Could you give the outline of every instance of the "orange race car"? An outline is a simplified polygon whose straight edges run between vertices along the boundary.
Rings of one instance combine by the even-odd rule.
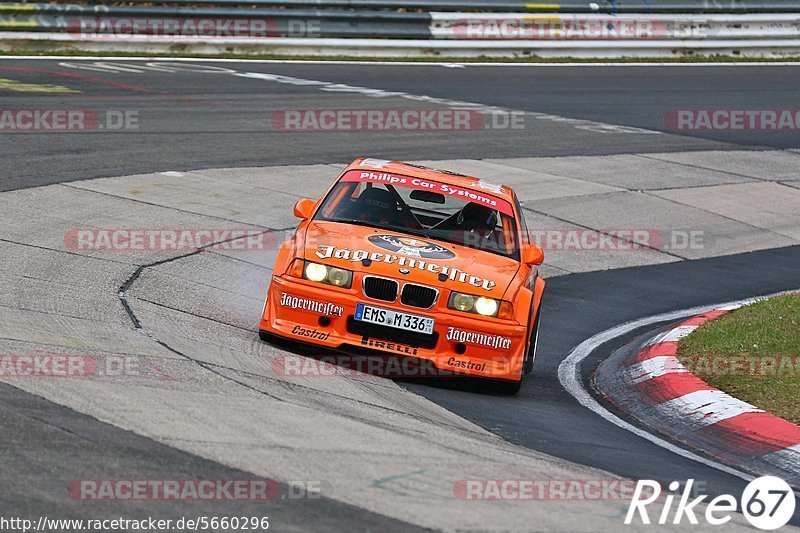
[[[293,212],[302,221],[291,239],[283,242],[278,253],[259,328],[262,340],[281,338],[334,349],[347,353],[382,353],[414,358],[432,365],[443,374],[471,375],[492,380],[494,387],[508,393],[518,392],[523,375],[532,371],[537,341],[541,303],[545,282],[537,273],[544,256],[541,248],[531,243],[519,203],[512,189],[456,173],[385,160],[358,159],[348,166],[321,200],[300,199]]]

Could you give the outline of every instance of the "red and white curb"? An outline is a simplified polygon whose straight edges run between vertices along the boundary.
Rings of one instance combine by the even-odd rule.
[[[594,377],[594,383],[598,391],[617,408],[658,432],[711,456],[718,461],[757,475],[773,475],[782,478],[796,488],[800,487],[800,427],[714,388],[682,366],[677,357],[678,341],[705,323],[743,304],[735,304],[694,316],[638,345],[623,348],[599,365]]]

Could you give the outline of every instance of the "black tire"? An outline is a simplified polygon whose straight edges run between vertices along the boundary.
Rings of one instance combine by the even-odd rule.
[[[276,334],[263,330],[259,330],[259,336],[260,340],[269,344],[275,347],[291,350],[295,349],[299,344],[288,339],[282,337]]]
[[[523,366],[523,374],[528,375],[533,372],[534,364],[538,342],[539,325],[539,321],[541,314],[541,302],[540,307],[537,313],[531,336],[531,342],[526,354]]]
[[[490,388],[492,392],[503,395],[515,395],[521,390],[522,380],[521,378],[520,381],[494,381],[490,382]]]

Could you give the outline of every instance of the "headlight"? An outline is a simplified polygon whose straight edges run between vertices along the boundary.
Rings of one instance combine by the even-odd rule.
[[[327,278],[328,272],[328,268],[323,265],[310,262],[306,264],[305,271],[305,277],[310,280],[317,282],[321,282]]]
[[[353,274],[351,271],[312,262],[304,262],[303,273],[303,278],[316,282],[323,283],[343,288],[350,288],[352,283]]]
[[[451,292],[450,298],[448,304],[449,309],[492,317],[497,317],[501,305],[500,301],[490,298],[481,296],[477,296],[455,292]],[[501,302],[505,304],[508,302]]]
[[[486,316],[496,316],[498,309],[498,302],[494,299],[483,297],[479,297],[475,302],[475,310],[480,314]]]
[[[452,307],[450,307],[461,311],[470,312],[474,309],[475,303],[476,298],[470,295],[458,293],[453,293],[453,296],[451,297]]]
[[[333,267],[330,267],[328,270],[327,279],[330,284],[341,287],[349,287],[352,277],[350,272],[346,270]]]

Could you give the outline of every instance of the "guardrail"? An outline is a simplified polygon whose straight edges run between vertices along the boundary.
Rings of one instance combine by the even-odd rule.
[[[431,14],[427,13],[403,13],[388,11],[371,12],[340,10],[323,10],[227,8],[205,7],[199,8],[156,6],[102,6],[39,4],[20,4],[12,5],[0,3],[0,31],[65,32],[77,39],[98,39],[121,38],[128,34],[133,38],[143,39],[150,35],[193,37],[241,38],[294,37],[363,38],[397,38],[430,39]]]
[[[618,15],[568,14],[546,15],[447,13],[432,13],[431,36],[436,39],[539,40],[722,40],[800,39],[800,14],[714,15],[642,15],[626,14]]]
[[[785,13],[800,12],[800,0],[752,0],[748,1],[732,0],[717,1],[712,0],[569,0],[562,2],[547,1],[475,0],[270,0],[125,0],[126,4],[162,5],[175,7],[204,5],[225,6],[247,6],[270,7],[283,9],[292,8],[399,10],[479,12],[518,12],[603,13],[663,13],[686,14],[719,13]],[[82,4],[104,6],[108,0],[85,0]],[[22,5],[65,5],[57,1],[51,4],[22,3]]]
[[[15,3],[0,3],[0,48],[15,50],[46,42],[59,49],[91,51],[134,51],[205,53],[294,53],[327,55],[348,54],[370,55],[535,56],[611,57],[671,56],[696,53],[753,56],[795,56],[800,54],[800,4],[794,13],[601,13],[459,12],[344,9],[326,1],[326,9],[233,6],[241,0],[214,0],[215,5],[189,6],[197,0],[164,0],[161,5],[142,5],[144,0],[128,0],[135,5]],[[388,6],[392,0],[338,0],[343,3]],[[657,9],[679,3],[663,0],[651,7]],[[262,0],[249,0],[248,5],[276,6]],[[769,2],[758,6],[789,6],[789,2]],[[296,4],[309,0],[280,0],[282,5]],[[728,6],[744,8],[745,3]],[[463,6],[470,1],[457,0]]]

